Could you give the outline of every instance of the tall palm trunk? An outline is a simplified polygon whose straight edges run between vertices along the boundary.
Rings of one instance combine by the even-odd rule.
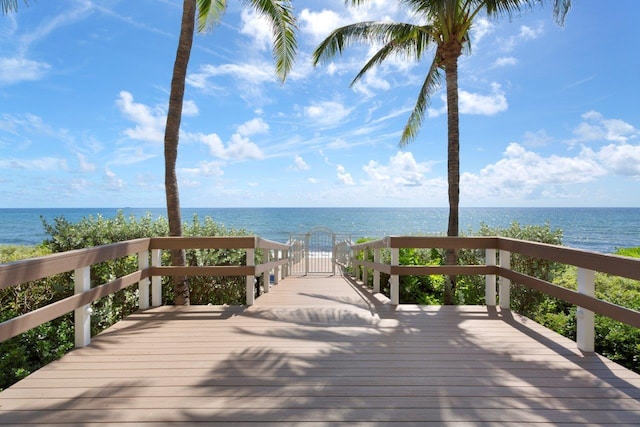
[[[442,58],[445,70],[447,98],[448,124],[448,195],[449,201],[448,236],[459,236],[459,205],[460,193],[459,189],[460,173],[460,149],[458,87],[458,59],[462,51],[462,45],[455,40],[443,46],[442,53]],[[456,276],[451,274],[445,282],[444,297],[444,303],[450,305],[455,303],[455,296]],[[445,255],[445,264],[450,265],[457,265],[457,254],[455,249],[447,249]]]
[[[179,139],[179,135],[183,104],[187,69],[193,41],[195,25],[196,0],[184,0],[180,34],[175,63],[174,64],[164,141],[165,147],[165,187],[170,236],[182,236],[182,224],[176,167]],[[188,282],[186,277],[174,277],[174,305],[189,305],[190,299]],[[185,250],[171,250],[171,262],[173,266],[186,266]]]

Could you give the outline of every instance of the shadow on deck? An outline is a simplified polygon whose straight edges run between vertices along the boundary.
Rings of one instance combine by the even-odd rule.
[[[465,425],[516,424],[637,425],[640,418],[640,376],[598,355],[580,353],[573,342],[508,311],[480,306],[394,306],[344,277],[288,277],[249,307],[224,306],[160,307],[136,313],[96,337],[88,347],[74,351],[0,393],[0,425],[25,424],[103,425],[130,423],[150,425],[216,423],[239,425],[260,422],[267,424],[446,424]]]

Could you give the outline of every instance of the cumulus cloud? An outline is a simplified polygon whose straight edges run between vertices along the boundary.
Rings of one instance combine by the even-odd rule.
[[[258,50],[269,50],[272,42],[272,31],[267,19],[256,13],[253,8],[243,8],[241,12],[241,27],[240,32],[253,40],[253,46]]]
[[[300,171],[304,170],[308,170],[311,168],[310,167],[301,156],[297,155],[294,158],[294,169]]]
[[[237,130],[238,134],[245,136],[249,136],[259,134],[267,133],[269,130],[269,126],[262,118],[258,117],[248,121],[239,126]]]
[[[616,175],[627,176],[640,177],[640,145],[621,144],[623,145],[610,144],[603,147],[597,152],[588,151],[598,159],[603,167],[609,170],[609,172]]]
[[[476,93],[471,93],[464,90],[459,90],[459,114],[465,114],[486,115],[490,116],[508,110],[508,103],[504,92],[499,84],[494,83],[491,85],[492,93],[489,95],[483,95]],[[446,99],[446,95],[442,94],[441,99],[444,104],[442,107],[437,109],[433,108],[428,108],[428,117],[436,117],[447,113]]]
[[[544,25],[541,21],[535,28],[526,25],[522,25],[518,34],[501,41],[500,45],[502,50],[508,52],[513,51],[517,45],[524,41],[527,41],[536,39],[543,35],[544,31]]]
[[[349,22],[346,16],[339,15],[336,11],[324,9],[318,12],[311,11],[308,9],[303,9],[299,18],[301,33],[311,36],[313,43],[319,43],[331,33],[335,29],[345,25]]]
[[[348,173],[344,167],[344,166],[339,164],[336,168],[338,182],[344,185],[350,186],[355,185],[355,183],[350,173]]]
[[[425,178],[424,174],[430,171],[431,167],[426,163],[418,163],[411,152],[400,152],[390,157],[388,165],[382,165],[372,160],[362,168],[371,181],[381,185],[388,184],[395,186],[399,186],[412,187],[424,184]]]
[[[517,64],[517,59],[513,57],[501,57],[497,59],[496,60],[493,65],[496,68],[508,66],[512,66]]]
[[[0,58],[0,85],[9,85],[18,83],[22,81],[30,81],[39,80],[43,78],[51,68],[49,64],[23,58],[8,58]]]
[[[501,160],[482,169],[479,174],[465,173],[461,175],[461,188],[464,193],[463,197],[471,199],[500,198],[516,199],[527,198],[553,187],[590,182],[608,173],[591,153],[584,152],[575,157],[566,157],[555,155],[546,157],[529,150],[517,143],[511,143],[505,151]]]
[[[348,117],[352,109],[346,108],[342,103],[334,101],[324,101],[315,103],[306,107],[304,107],[303,112],[305,116],[318,124],[322,126],[335,126],[339,124]]]
[[[249,137],[256,134],[267,133],[269,129],[269,125],[260,118],[256,118],[242,124],[237,128],[237,132],[232,135],[229,142],[226,145],[218,135],[214,133],[210,134],[189,134],[189,138],[200,142],[208,146],[211,155],[225,160],[234,160],[239,161],[251,159],[260,159],[264,158],[264,154],[258,145],[251,141]]]
[[[105,167],[103,180],[106,188],[109,190],[117,191],[123,189],[125,186],[125,181],[118,177],[113,171]]]
[[[200,177],[204,176],[209,177],[220,177],[224,175],[223,167],[223,163],[219,161],[212,161],[208,162],[202,162],[198,163],[197,167],[191,168],[182,168],[179,170],[181,174],[191,175],[196,177]]]
[[[572,144],[585,142],[600,141],[606,141],[623,143],[636,138],[640,135],[640,131],[622,120],[616,119],[606,119],[598,112],[594,111],[590,111],[582,115],[583,122],[579,124],[573,132],[576,138],[570,141]]]
[[[150,108],[149,106],[135,102],[132,94],[126,91],[121,91],[116,101],[116,104],[125,117],[136,124],[134,128],[125,129],[123,133],[132,139],[153,142],[163,142],[164,138],[164,128],[166,121],[166,111],[162,107]]]

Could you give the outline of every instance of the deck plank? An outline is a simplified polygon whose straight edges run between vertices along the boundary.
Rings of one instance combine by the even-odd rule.
[[[140,311],[95,337],[89,347],[75,350],[0,393],[0,425],[121,425],[129,423],[149,425],[192,425],[196,423],[287,425],[321,425],[341,423],[352,425],[416,425],[424,423],[467,425],[637,425],[640,418],[640,376],[596,354],[584,354],[576,349],[575,343],[529,320],[498,309],[475,306],[393,306],[343,277],[288,277],[259,298],[253,307],[218,306],[162,307]]]

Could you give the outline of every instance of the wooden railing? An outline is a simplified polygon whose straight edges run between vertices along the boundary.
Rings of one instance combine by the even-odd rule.
[[[262,274],[266,277],[264,291],[269,292],[269,272],[274,271],[274,284],[288,275],[288,245],[262,239],[258,237],[166,237],[162,238],[144,238],[91,248],[72,251],[0,265],[0,290],[13,286],[73,271],[75,294],[69,297],[11,319],[0,324],[0,342],[68,313],[74,310],[75,338],[75,347],[85,347],[90,341],[90,325],[91,303],[103,297],[114,293],[137,283],[139,287],[139,308],[144,309],[161,305],[161,276],[246,276],[246,304],[253,305],[255,298],[254,278]],[[190,266],[186,267],[162,266],[161,251],[171,249],[242,249],[246,251],[246,266]],[[92,265],[137,254],[138,260],[138,270],[104,284],[92,287],[90,279],[90,269]],[[262,249],[262,263],[255,265],[255,249]]]
[[[488,306],[495,306],[497,293],[500,307],[506,309],[510,308],[510,289],[511,281],[539,291],[577,306],[577,347],[584,351],[594,351],[594,312],[640,329],[640,312],[595,298],[595,271],[640,281],[640,259],[591,252],[559,246],[500,237],[386,237],[381,239],[350,246],[352,253],[350,261],[357,281],[362,270],[362,281],[367,284],[369,270],[373,271],[373,292],[380,292],[380,272],[390,275],[390,304],[399,304],[399,275],[484,275],[486,279],[485,301]],[[513,253],[578,267],[578,288],[577,292],[510,269],[511,253]],[[480,249],[485,251],[485,265],[464,265],[412,266],[400,265],[399,250],[402,248],[427,249]],[[390,250],[390,264],[381,263],[381,249]],[[373,261],[369,261],[368,251],[373,251]]]

